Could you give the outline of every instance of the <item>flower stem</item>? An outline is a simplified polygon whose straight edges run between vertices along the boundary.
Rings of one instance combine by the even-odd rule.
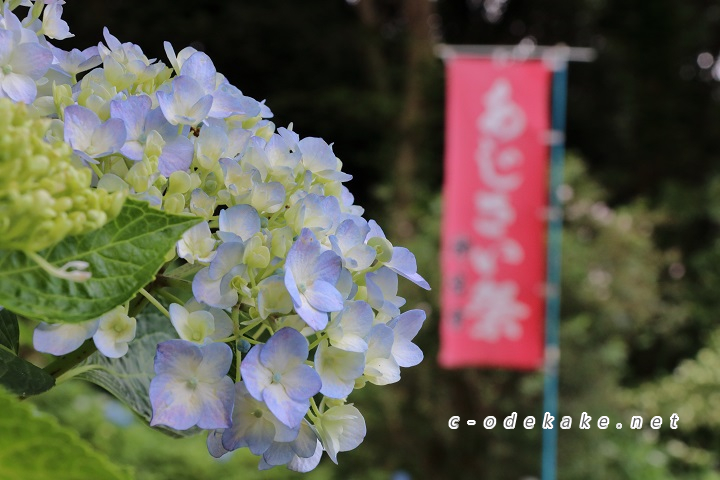
[[[184,304],[184,302],[180,299],[171,293],[163,289],[161,289],[157,291],[157,292],[160,296],[169,301],[173,303]]]
[[[89,163],[89,164],[98,177],[98,179],[102,178],[104,174],[103,173],[100,169],[97,164],[91,163]]]
[[[142,295],[162,313],[167,317],[170,318],[170,315],[167,309],[161,304],[148,292],[142,287],[138,292]]]
[[[248,325],[244,328],[238,331],[238,335],[241,336],[250,330],[255,327],[263,321],[262,319],[258,319],[258,320]]]
[[[309,350],[311,350],[317,346],[320,342],[326,338],[326,337],[321,334],[323,333],[319,333],[316,335],[318,335],[316,339],[313,343],[309,345]]]
[[[315,398],[310,398],[310,404],[313,411],[316,416],[320,416],[320,412],[318,408],[314,399]]]
[[[231,313],[233,328],[233,336],[235,340],[233,344],[233,347],[235,351],[235,360],[236,364],[235,381],[236,383],[241,381],[241,353],[238,345],[241,338],[242,334],[239,328],[239,315],[240,311],[238,306],[236,306],[232,309]]]
[[[57,359],[42,369],[52,376],[57,379],[62,375],[72,369],[76,365],[84,360],[97,350],[94,342],[92,339],[88,339],[75,351],[57,358]]]
[[[234,334],[228,337],[216,340],[214,340],[214,342],[223,343],[227,343],[232,342],[240,338],[236,335]]]

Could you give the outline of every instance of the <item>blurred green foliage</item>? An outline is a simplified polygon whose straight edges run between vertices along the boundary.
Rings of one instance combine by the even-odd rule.
[[[215,459],[208,454],[205,444],[206,436],[202,435],[179,439],[174,439],[159,431],[149,427],[119,402],[92,385],[79,381],[72,381],[56,388],[44,395],[33,397],[31,401],[41,409],[53,413],[66,428],[74,430],[99,453],[110,458],[117,464],[132,467],[136,479],[143,480],[212,480],[221,478],[266,479],[286,479],[302,478],[303,476],[282,468],[261,472],[257,470],[257,458],[244,449],[228,455],[220,459]],[[321,480],[331,478],[329,465],[323,465],[315,471],[312,478]],[[89,473],[85,476],[73,477],[80,479],[98,479],[111,477],[94,476]],[[57,465],[62,466],[66,462],[60,461]]]
[[[128,470],[111,463],[108,456],[93,450],[90,445],[79,438],[75,426],[62,427],[55,418],[50,415],[40,413],[31,405],[21,402],[3,389],[0,389],[0,432],[0,478],[7,479],[60,480],[78,480],[88,478],[100,478],[110,480],[126,480],[131,478]]]

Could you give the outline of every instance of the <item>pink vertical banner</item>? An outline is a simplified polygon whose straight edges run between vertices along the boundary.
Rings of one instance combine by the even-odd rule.
[[[546,254],[546,214],[548,195],[548,146],[551,71],[540,61],[498,63],[488,59],[455,57],[446,63],[447,82],[445,176],[441,248],[442,288],[441,347],[438,361],[443,367],[490,366],[520,369],[536,369],[542,365],[544,337]]]

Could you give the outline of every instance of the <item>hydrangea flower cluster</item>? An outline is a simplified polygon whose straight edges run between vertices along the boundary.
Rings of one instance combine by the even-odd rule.
[[[130,195],[172,213],[188,212],[205,220],[183,234],[168,270],[184,272],[174,278],[187,286],[187,299],[171,303],[166,312],[179,338],[158,344],[154,376],[148,392],[153,410],[152,424],[182,430],[197,426],[208,431],[208,451],[216,457],[245,446],[260,458],[260,469],[281,465],[297,471],[308,471],[316,467],[324,451],[336,463],[338,453],[356,448],[367,433],[362,413],[347,400],[351,392],[368,384],[383,385],[399,381],[401,368],[417,365],[424,355],[412,341],[426,319],[423,310],[400,311],[406,300],[397,295],[399,276],[429,290],[429,285],[418,273],[414,255],[405,248],[392,245],[375,221],[366,220],[344,183],[351,179],[328,143],[319,138],[301,137],[291,126],[277,128],[266,105],[246,96],[217,71],[209,56],[188,46],[176,53],[169,43],[164,44],[170,66],[146,57],[137,45],[121,42],[104,29],[104,43],[84,50],[64,51],[49,42],[71,36],[61,16],[63,0],[6,0],[0,21],[0,96],[30,105],[35,113],[55,119],[46,138],[65,142],[100,190]],[[70,352],[91,336],[100,352],[110,358],[125,355],[135,333],[135,321],[121,305],[99,319],[73,325],[40,325],[35,333],[35,348],[58,355]],[[30,10],[21,22],[12,9],[21,4]]]
[[[70,148],[64,143],[57,141],[51,144],[44,140],[49,127],[50,120],[31,117],[26,106],[0,97],[0,170],[4,173],[0,178],[0,249],[35,252],[44,249],[70,235],[81,234],[101,227],[120,211],[124,197],[123,192],[110,193],[104,190],[91,188],[91,170],[73,165]]]

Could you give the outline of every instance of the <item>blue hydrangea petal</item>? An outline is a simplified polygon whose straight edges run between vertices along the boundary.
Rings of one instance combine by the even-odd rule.
[[[208,434],[207,440],[206,445],[207,443],[208,453],[215,458],[219,458],[229,452],[229,450],[225,449],[222,443],[222,438],[224,431],[223,429],[218,429],[214,430],[211,430]]]
[[[279,421],[291,428],[295,428],[299,426],[309,407],[309,402],[296,402],[289,397],[281,384],[273,383],[263,390],[263,400],[267,405],[271,412],[277,417]]]
[[[255,209],[249,205],[244,204],[242,205],[237,205],[221,211],[219,217],[219,227],[222,232],[228,232],[233,233],[240,237],[244,242],[260,231],[261,227],[260,217]]]
[[[158,170],[163,176],[168,177],[175,171],[184,171],[188,170],[192,162],[194,153],[194,147],[191,140],[183,136],[178,136],[168,141],[163,148],[160,156],[158,160]]]
[[[386,239],[384,232],[380,226],[378,225],[376,221],[371,219],[368,223],[369,230],[365,239],[369,239],[375,237]]]
[[[213,101],[212,95],[205,95],[192,105],[185,115],[186,123],[192,125],[200,124],[207,116],[212,107]]]
[[[334,251],[325,251],[317,257],[317,262],[314,267],[312,275],[309,278],[310,281],[322,280],[333,285],[336,283],[339,277],[342,265],[341,259]]]
[[[301,333],[294,329],[289,327],[285,327],[277,331],[266,343],[259,354],[261,363],[269,370],[274,373],[284,374],[293,369],[307,359],[309,345],[307,340]]]
[[[226,343],[212,343],[199,347],[202,353],[202,360],[198,366],[197,371],[199,377],[209,380],[224,378],[229,370],[232,360],[232,349]]]
[[[152,105],[152,100],[147,95],[137,95],[129,97],[125,100],[112,100],[110,103],[110,112],[111,118],[116,118],[122,120],[125,124],[127,135],[126,141],[137,141],[144,132],[145,120],[151,109]],[[133,160],[141,160],[143,157],[138,158],[134,156],[129,158]]]
[[[252,397],[258,400],[263,400],[262,392],[271,384],[273,373],[261,363],[260,358],[261,352],[265,346],[263,345],[254,345],[242,360],[241,365],[241,373],[245,386]]]
[[[405,312],[393,320],[389,325],[393,328],[394,336],[394,342],[392,348],[392,354],[395,360],[400,367],[411,367],[417,365],[422,361],[424,356],[422,350],[411,341],[417,334],[422,326],[426,316],[425,312],[418,309]]]
[[[90,109],[77,105],[70,105],[65,108],[64,113],[64,139],[73,149],[80,150],[84,150],[90,146],[93,131],[101,124],[99,117]]]
[[[197,392],[202,402],[202,408],[199,420],[196,424],[201,428],[205,429],[224,428],[231,427],[231,415],[233,407],[234,397],[234,385],[232,381],[229,377],[225,376],[218,381],[212,384],[201,384],[198,388]],[[218,345],[228,346],[224,344],[214,344]]]
[[[303,228],[299,236],[288,252],[285,265],[287,269],[292,270],[296,281],[304,283],[311,273],[313,267],[317,262],[320,250],[320,245],[313,232],[307,228]]]
[[[288,463],[287,468],[292,471],[303,473],[311,471],[317,467],[321,459],[323,451],[322,445],[320,441],[316,439],[315,446],[315,450],[312,456],[305,458],[298,456],[295,457]]]
[[[269,466],[277,466],[284,465],[291,461],[295,454],[291,446],[291,442],[274,442],[263,454],[263,459]]]
[[[284,387],[286,392],[290,398],[298,402],[306,400],[318,393],[322,386],[322,382],[317,372],[307,364],[301,364],[290,370],[282,374],[281,382]],[[362,367],[359,372],[362,373]]]
[[[304,295],[311,306],[317,310],[324,312],[333,312],[342,310],[344,305],[342,296],[338,290],[331,284],[321,280],[317,280],[312,285],[312,286],[305,291]]]
[[[223,278],[214,279],[209,275],[210,269],[206,267],[199,271],[193,279],[192,288],[194,297],[199,301],[216,308],[229,308],[236,304],[238,299],[238,293],[233,289],[223,292],[222,289]]]
[[[122,120],[111,118],[96,128],[91,137],[91,150],[85,152],[94,157],[99,157],[107,155],[111,153],[118,152],[125,142],[126,138],[126,133],[125,126]]]
[[[206,53],[198,51],[190,56],[183,64],[181,68],[180,75],[185,75],[194,79],[199,85],[203,89],[204,93],[212,93],[215,89],[216,73],[216,69],[211,59]]]
[[[251,423],[245,434],[245,439],[248,447],[253,454],[257,455],[261,455],[272,445],[275,432],[273,424],[269,421],[263,418],[258,421]]]
[[[154,377],[150,384],[149,395],[152,405],[153,413],[150,426],[165,425],[178,430],[185,430],[197,424],[201,417],[203,407],[199,397],[195,395],[195,391],[188,388],[186,381],[170,374],[164,374]]]
[[[243,115],[249,117],[257,116],[260,112],[261,108],[258,101],[243,95],[239,89],[232,85],[225,83],[217,88],[213,94],[214,101],[211,109],[208,115],[214,118],[225,118],[232,115]]]
[[[165,375],[182,376],[195,371],[203,359],[202,352],[198,347],[190,342],[178,339],[173,339],[158,344],[155,357],[154,368],[156,375]]]
[[[294,276],[291,268],[286,268],[285,273],[284,279],[284,284],[291,298],[293,303],[296,308],[302,305],[303,300],[298,289]]]
[[[292,443],[293,452],[298,456],[302,458],[308,458],[313,456],[316,449],[318,438],[315,432],[306,421],[303,421],[299,432],[296,439]]]
[[[209,272],[208,273],[211,279],[219,279],[231,271],[236,266],[242,263],[244,252],[244,245],[240,242],[229,242],[223,244],[218,247],[216,256],[211,263]]]
[[[394,334],[391,328],[384,324],[377,324],[372,327],[368,336],[368,342],[369,348],[367,353],[369,358],[377,357],[388,358],[391,354],[392,347],[394,340]]]
[[[300,305],[295,305],[295,311],[309,327],[316,331],[324,330],[327,325],[329,320],[329,316],[327,312],[319,311],[311,306],[302,294],[300,297]]]
[[[431,289],[427,281],[417,273],[417,266],[415,256],[407,249],[403,247],[393,247],[393,254],[390,262],[386,263],[386,266],[400,275],[406,278],[427,291]]]

